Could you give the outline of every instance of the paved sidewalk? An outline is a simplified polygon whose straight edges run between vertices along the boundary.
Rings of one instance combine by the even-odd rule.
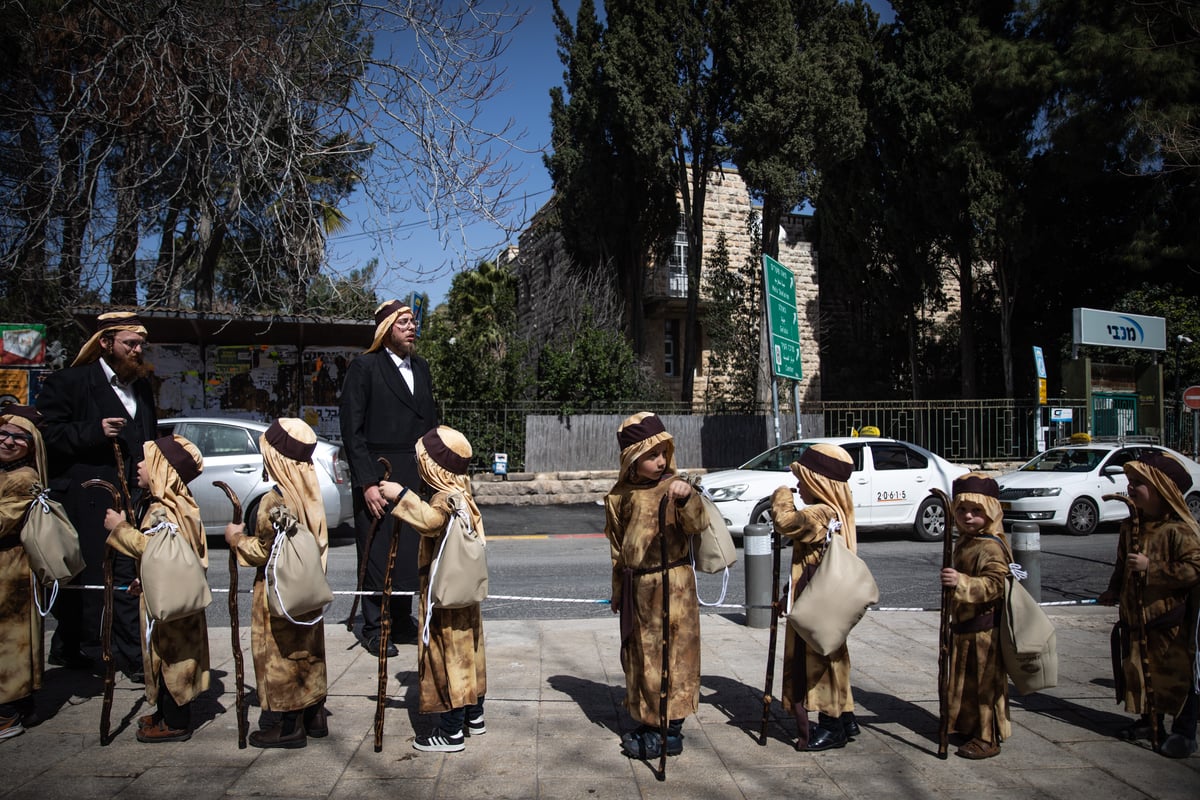
[[[19,737],[0,743],[0,798],[243,798],[597,798],[778,798],[802,796],[877,798],[1087,798],[1196,798],[1200,792],[1200,755],[1176,762],[1110,735],[1129,718],[1112,700],[1107,636],[1116,612],[1109,608],[1052,608],[1058,631],[1060,687],[1013,702],[1013,735],[998,758],[980,762],[937,758],[936,642],[939,616],[933,612],[870,612],[851,636],[853,680],[862,734],[844,749],[800,754],[791,747],[794,724],[775,703],[767,747],[757,745],[768,634],[714,614],[702,617],[703,674],[700,711],[685,723],[685,751],[668,762],[667,781],[660,784],[651,765],[621,756],[617,735],[631,725],[620,707],[623,690],[616,619],[485,622],[488,662],[487,735],[469,739],[465,753],[421,754],[411,748],[414,726],[423,731],[428,721],[416,713],[415,646],[402,646],[392,666],[383,752],[374,753],[372,728],[377,665],[339,624],[328,626],[330,736],[297,751],[237,749],[229,629],[212,629],[212,690],[198,705],[199,728],[189,743],[146,745],[133,737],[137,715],[148,713],[140,686],[118,681],[112,716],[116,737],[108,747],[99,746],[100,679],[58,669],[49,670],[38,706],[49,719]],[[249,631],[242,632],[250,684]],[[251,706],[251,729],[258,723],[259,709]]]

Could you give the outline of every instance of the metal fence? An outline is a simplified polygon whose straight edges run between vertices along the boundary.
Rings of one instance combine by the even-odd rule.
[[[877,426],[881,434],[921,445],[954,462],[969,464],[1027,459],[1038,451],[1039,429],[1048,422],[1048,412],[1034,400],[984,399],[966,400],[822,402],[801,404],[803,437],[848,435],[867,426]],[[638,402],[591,409],[585,414],[560,415],[556,404],[527,403],[500,406],[443,404],[442,421],[466,434],[475,449],[474,470],[490,471],[493,452],[507,453],[509,471],[529,471],[614,469],[616,464],[615,435],[618,420],[648,406]],[[688,452],[702,462],[679,465],[712,469],[733,466],[774,443],[774,420],[769,407],[752,416],[697,412],[686,404],[656,403],[648,407],[662,416],[675,416],[678,438],[698,436],[704,445]],[[1055,398],[1054,407],[1070,410],[1072,421],[1051,426],[1049,439],[1053,441],[1085,428],[1086,400]],[[796,436],[795,415],[782,415],[780,433],[784,440]],[[556,424],[564,429],[563,435],[553,435],[549,428]],[[697,418],[690,425],[683,417]]]

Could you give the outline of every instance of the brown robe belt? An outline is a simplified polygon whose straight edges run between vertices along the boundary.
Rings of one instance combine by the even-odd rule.
[[[623,654],[628,639],[632,635],[634,610],[635,606],[633,587],[633,577],[656,573],[663,573],[670,569],[690,564],[690,558],[686,556],[680,559],[663,566],[636,569],[627,567],[622,569],[622,594],[619,610],[620,616],[621,650]]]
[[[951,629],[952,633],[956,635],[982,632],[992,630],[999,627],[999,616],[994,608],[993,608],[964,621],[952,624]]]

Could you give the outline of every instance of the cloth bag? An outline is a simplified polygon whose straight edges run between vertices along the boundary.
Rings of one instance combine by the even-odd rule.
[[[268,514],[276,534],[265,570],[268,606],[271,616],[285,618],[294,624],[309,626],[317,624],[323,617],[323,613],[314,619],[301,621],[296,618],[325,608],[334,598],[322,564],[319,544],[310,530],[299,522],[286,506],[276,505]]]
[[[1046,613],[1011,572],[1019,569],[1019,565],[1010,564],[1010,574],[1006,579],[1005,595],[1000,620],[1000,645],[1004,666],[1019,695],[1025,695],[1057,685],[1058,664],[1055,629]]]
[[[143,531],[149,539],[139,560],[139,575],[146,610],[150,620],[161,622],[171,621],[204,611],[212,600],[205,570],[196,552],[180,533],[177,525],[169,521],[162,509],[156,509],[148,521],[151,527]]]
[[[463,608],[482,602],[488,595],[488,577],[485,539],[471,527],[470,517],[461,494],[454,494],[449,497],[452,512],[436,558],[431,566],[428,596],[429,614],[434,606],[442,608]]]
[[[787,616],[789,625],[814,651],[824,656],[832,654],[844,645],[850,631],[859,622],[869,606],[879,601],[878,587],[866,563],[848,548],[841,536],[835,535],[842,525],[837,519],[830,521],[823,555],[812,576],[791,603]]]
[[[693,485],[699,494],[707,516],[708,523],[699,536],[691,538],[693,571],[709,574],[722,574],[722,579],[720,595],[714,602],[707,602],[700,595],[699,579],[696,583],[697,600],[704,607],[720,606],[724,601],[728,590],[729,568],[736,563],[736,550],[732,537],[718,508],[701,486]]]
[[[20,541],[27,555],[31,569],[40,586],[48,586],[61,581],[69,581],[81,572],[85,566],[77,533],[61,504],[49,498],[49,490],[34,483],[32,490],[34,497],[27,509],[20,533]]]

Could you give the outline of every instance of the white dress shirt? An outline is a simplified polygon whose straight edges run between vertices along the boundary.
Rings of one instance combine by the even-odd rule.
[[[137,408],[137,402],[131,384],[125,384],[119,381],[115,373],[103,358],[99,360],[108,382],[128,413],[131,419],[136,416]]]
[[[397,367],[406,384],[411,392],[414,392],[414,379],[410,357],[402,357],[388,349],[388,353],[393,362]]]

